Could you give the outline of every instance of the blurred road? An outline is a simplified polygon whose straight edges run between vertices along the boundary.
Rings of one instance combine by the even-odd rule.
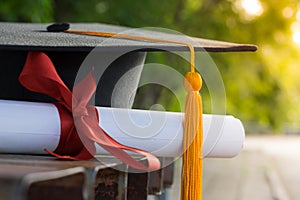
[[[291,200],[300,200],[300,136],[247,136],[244,151],[238,156],[231,159],[208,159],[205,162],[204,177],[204,200]]]

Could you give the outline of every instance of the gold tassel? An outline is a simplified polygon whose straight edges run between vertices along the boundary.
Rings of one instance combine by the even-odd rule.
[[[195,72],[194,65],[194,48],[191,43],[171,40],[168,40],[139,36],[124,34],[120,34],[108,32],[96,32],[76,30],[65,30],[64,32],[68,33],[88,35],[104,37],[113,37],[118,38],[138,40],[142,40],[154,42],[163,42],[176,44],[185,45],[189,48],[190,52],[190,71],[185,76],[184,87],[188,92],[186,100],[185,110],[184,131],[184,142],[183,147],[185,151],[183,155],[183,162],[181,190],[181,200],[202,200],[202,145],[203,141],[202,118],[202,101],[200,96],[199,91],[202,85],[202,81],[201,77],[199,73]]]
[[[195,72],[192,65],[191,72],[186,73],[184,83],[184,87],[188,93],[186,99],[185,111],[184,128],[184,142],[183,147],[185,151],[183,156],[182,180],[181,185],[181,200],[202,200],[202,147],[203,139],[202,116],[202,100],[199,91],[202,85],[202,81],[201,77],[199,73]]]

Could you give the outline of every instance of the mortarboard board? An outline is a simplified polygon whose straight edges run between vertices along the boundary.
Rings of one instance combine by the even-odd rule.
[[[47,25],[45,24],[19,23],[0,23],[1,30],[0,46],[1,50],[25,50],[48,51],[60,51],[85,52],[90,51],[101,43],[106,38],[93,37],[86,35],[76,35],[66,34],[62,32],[47,32]],[[130,33],[134,35],[141,35],[147,37],[158,37],[165,40],[184,41],[186,40],[186,36],[172,34],[168,33],[151,31],[140,29],[134,29],[125,27],[101,24],[85,24],[77,23],[70,25],[73,30],[98,31],[117,33],[125,32],[130,30]],[[257,51],[257,46],[250,44],[241,44],[190,37],[195,40],[194,47],[196,51],[204,49],[209,52],[224,52],[247,51]],[[142,50],[156,50],[163,46],[166,49],[171,51],[180,50],[187,50],[185,46],[176,45],[168,43],[151,43],[143,41],[133,41],[125,39],[118,40],[110,40],[111,43],[101,47],[106,50],[111,49],[118,52],[122,48],[128,48],[134,46]]]
[[[180,45],[167,42],[156,42],[137,40],[119,39],[111,40],[111,43],[102,43],[105,45],[98,45],[106,38],[79,34],[72,34],[64,32],[46,32],[46,24],[24,24],[0,23],[1,36],[0,41],[0,57],[2,61],[0,84],[1,93],[0,98],[5,99],[40,101],[50,101],[45,97],[28,91],[17,82],[18,77],[23,68],[28,51],[42,51],[49,56],[59,74],[68,87],[72,88],[79,68],[84,59],[93,48],[97,47],[101,53],[105,54],[107,52],[111,53],[122,51],[129,51],[129,53],[125,54],[113,62],[100,81],[98,88],[97,94],[103,97],[109,97],[105,100],[96,98],[96,104],[100,105],[109,106],[111,102],[109,98],[116,82],[124,73],[133,67],[137,66],[141,67],[144,60],[146,51],[154,51],[160,49],[174,51],[185,51],[189,49],[184,45]],[[197,38],[193,38],[194,41],[193,46],[195,50],[202,51],[203,49],[210,52],[251,51],[256,51],[256,46],[209,40]],[[97,32],[102,31],[114,33],[126,32],[129,28],[98,24],[71,24],[72,31],[80,30]],[[134,31],[129,33],[139,36],[151,38],[155,37],[163,40],[188,42],[185,37],[173,34],[139,30],[136,34]],[[129,79],[126,85],[135,87],[139,76]],[[124,91],[120,92],[119,101],[122,101],[122,97],[129,91]],[[136,69],[136,75],[140,74],[140,69]]]

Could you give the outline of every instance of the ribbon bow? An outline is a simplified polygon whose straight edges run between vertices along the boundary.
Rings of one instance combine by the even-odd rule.
[[[61,136],[59,144],[54,153],[46,149],[45,150],[52,155],[62,159],[81,160],[87,160],[93,158],[96,152],[95,143],[96,142],[103,148],[122,161],[132,167],[139,170],[149,171],[158,170],[160,167],[160,162],[157,157],[150,153],[136,148],[126,146],[119,143],[112,138],[99,126],[98,119],[98,113],[94,106],[88,105],[88,103],[96,89],[96,83],[92,71],[81,81],[73,88],[73,94],[63,82],[57,73],[53,64],[47,55],[41,52],[29,52],[23,69],[19,77],[19,81],[23,86],[29,90],[47,95],[57,100],[55,104],[59,111],[61,119]],[[148,162],[148,166],[146,166],[136,160],[125,151],[131,151],[140,155],[145,156]]]

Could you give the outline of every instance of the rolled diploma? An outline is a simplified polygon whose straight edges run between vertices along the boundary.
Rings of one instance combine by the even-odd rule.
[[[183,127],[183,113],[140,110],[111,108],[97,107],[99,115],[99,124],[109,135],[117,141],[125,145],[142,149],[151,152],[157,156],[161,156],[176,157],[182,155]],[[54,151],[59,143],[60,135],[60,117],[57,109],[53,104],[49,103],[23,102],[19,101],[0,100],[0,153],[45,154],[44,148]],[[203,153],[203,157],[232,157],[238,154],[242,149],[245,135],[242,123],[237,119],[231,116],[219,115],[211,115],[203,114],[203,121],[204,136]],[[107,154],[109,153],[96,144],[97,154]]]

